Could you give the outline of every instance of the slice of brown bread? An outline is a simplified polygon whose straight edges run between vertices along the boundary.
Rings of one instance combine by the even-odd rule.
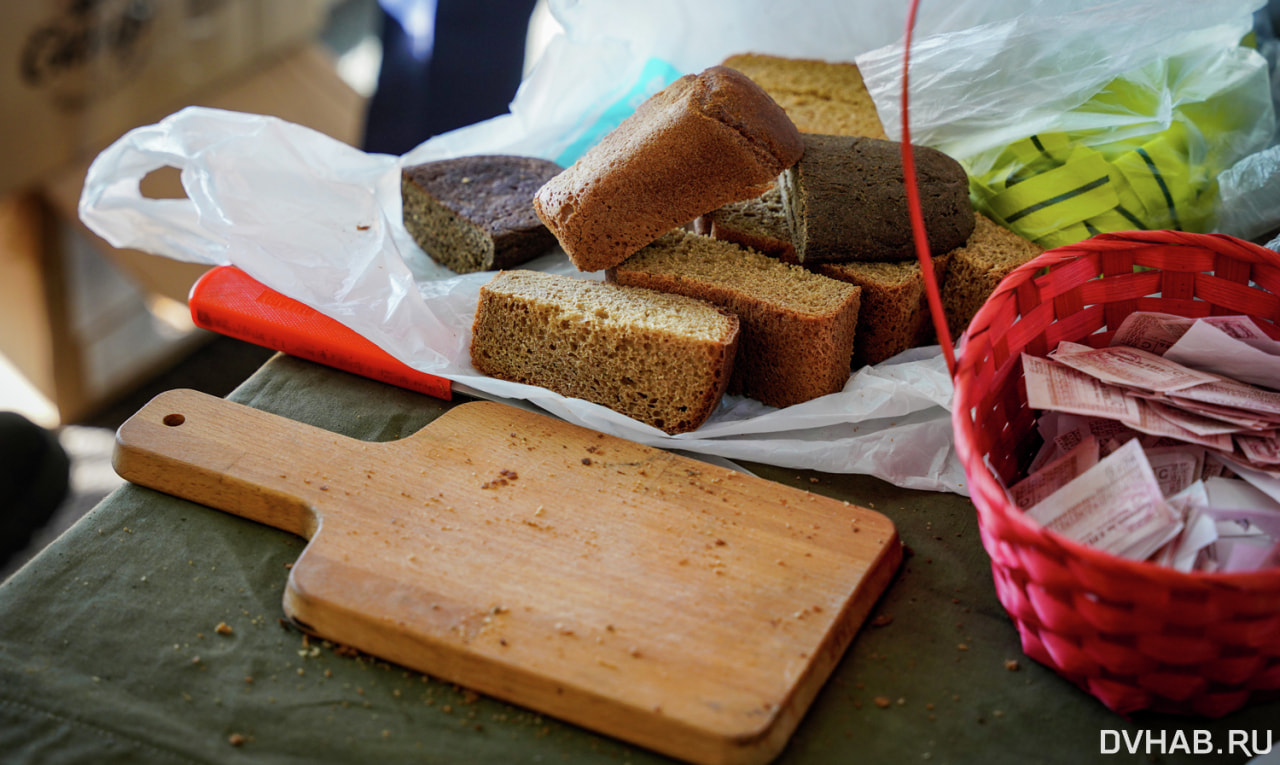
[[[864,136],[883,139],[887,137],[873,101],[855,64],[807,59],[794,59],[745,52],[725,59],[722,65],[741,71],[758,84],[781,106],[801,132],[837,135]]]
[[[532,200],[538,188],[562,170],[556,163],[528,156],[482,155],[435,161],[403,168],[401,180],[403,223],[417,244],[435,261],[460,274],[514,267],[551,250],[557,241],[533,211]]]
[[[613,282],[682,294],[711,302],[739,316],[742,333],[729,391],[755,398],[770,406],[785,407],[841,390],[849,376],[858,316],[860,289],[724,241],[677,230],[667,234],[606,273]]]
[[[942,290],[942,301],[951,335],[957,341],[976,313],[1006,275],[1043,252],[1043,248],[1031,241],[1001,226],[985,216],[977,214],[975,230],[964,247],[956,250],[953,254],[946,283]]]
[[[916,261],[882,263],[864,262],[813,265],[813,270],[826,276],[861,287],[862,303],[853,359],[854,368],[881,362],[911,348],[936,342],[921,267]],[[933,268],[937,284],[946,284],[952,253],[946,253],[933,258]]]
[[[696,430],[713,412],[730,381],[739,334],[739,321],[734,315],[707,303],[687,297],[540,272],[517,270],[499,272],[480,292],[470,349],[472,363],[479,372],[502,379],[537,385],[567,396],[595,402],[672,434]]]
[[[726,203],[759,195],[782,170],[797,162],[804,149],[800,134],[782,109],[757,85],[737,70],[717,66],[679,79],[641,104],[638,109],[570,167],[547,183],[535,196],[534,208],[581,271],[594,271],[612,267],[664,233]]]
[[[795,249],[792,244],[779,188],[775,181],[764,194],[754,198],[731,203],[697,218],[694,229],[697,233],[738,244],[790,263],[796,263]]]
[[[779,185],[797,260],[803,264],[858,261],[904,261],[916,258],[910,217],[907,205],[900,142],[860,137],[805,134],[805,153],[798,163],[781,174]],[[935,256],[964,245],[975,224],[969,196],[968,175],[959,163],[940,151],[921,146],[914,148],[917,186],[931,253]]]

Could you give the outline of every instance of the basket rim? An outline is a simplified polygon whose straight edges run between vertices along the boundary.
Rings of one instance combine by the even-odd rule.
[[[989,513],[1010,520],[1029,533],[1045,537],[1066,552],[1092,565],[1124,569],[1147,577],[1179,582],[1247,588],[1255,583],[1271,583],[1280,578],[1280,567],[1240,572],[1185,572],[1149,561],[1123,558],[1076,541],[1035,523],[1023,512],[1008,503],[1005,489],[976,451],[974,436],[978,426],[969,413],[977,396],[971,373],[978,363],[967,351],[971,346],[971,338],[983,335],[995,311],[994,298],[1017,287],[1045,267],[1084,257],[1093,252],[1153,245],[1174,245],[1223,252],[1210,244],[1228,245],[1233,254],[1280,267],[1280,253],[1229,235],[1160,230],[1105,233],[1073,244],[1047,250],[1008,274],[983,304],[961,336],[958,346],[951,416],[955,447],[970,486],[970,497],[980,514]],[[998,497],[1002,500],[987,506],[990,497]]]

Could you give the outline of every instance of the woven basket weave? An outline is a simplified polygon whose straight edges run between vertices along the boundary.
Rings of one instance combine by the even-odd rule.
[[[1234,574],[1186,574],[1147,563],[1117,558],[1042,529],[1009,502],[999,480],[1011,485],[1037,450],[1036,412],[1027,407],[1019,353],[1044,356],[1062,340],[1105,346],[1126,316],[1137,310],[1192,316],[1247,314],[1270,332],[1280,321],[1280,254],[1232,237],[1165,231],[1107,234],[1047,252],[1007,276],[973,319],[963,341],[955,377],[954,435],[978,515],[982,541],[990,557],[998,596],[1017,626],[1026,655],[1052,668],[1121,715],[1140,710],[1218,717],[1255,700],[1280,697],[1280,569]]]

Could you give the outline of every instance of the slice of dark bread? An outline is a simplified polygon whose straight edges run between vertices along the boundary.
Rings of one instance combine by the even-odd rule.
[[[402,168],[403,223],[417,244],[435,261],[459,274],[515,267],[551,250],[557,242],[536,214],[531,203],[535,193],[547,181],[562,170],[556,163],[536,158],[504,155],[481,155],[435,161]]]
[[[675,229],[607,272],[610,281],[694,297],[718,305],[737,315],[741,323],[741,339],[728,392],[752,397],[772,406],[785,407],[841,390],[849,376],[859,311],[860,289],[734,244]]]

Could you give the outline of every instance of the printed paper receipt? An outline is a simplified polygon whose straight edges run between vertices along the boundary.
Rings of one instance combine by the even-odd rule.
[[[1122,557],[1145,560],[1181,530],[1182,520],[1165,503],[1158,482],[1137,440],[1132,440],[1029,509],[1028,515],[1047,528],[1075,540]]]
[[[1111,384],[1134,387],[1155,392],[1167,392],[1218,381],[1217,376],[1191,369],[1140,349],[1120,346],[1095,349],[1085,346],[1063,342],[1050,356],[1057,361],[1100,380]]]
[[[1136,403],[1126,395],[1123,389],[1101,382],[1086,374],[1050,361],[1023,353],[1022,358],[1027,390],[1027,404],[1036,409],[1059,411],[1128,421],[1139,419],[1139,413]]]

